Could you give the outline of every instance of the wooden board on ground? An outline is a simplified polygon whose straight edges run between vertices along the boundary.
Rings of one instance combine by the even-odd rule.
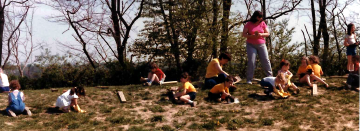
[[[312,92],[311,92],[313,96],[317,96],[318,94],[317,88],[317,84],[313,84]]]
[[[117,92],[121,102],[124,102],[122,103],[126,102],[125,96],[124,95],[122,91],[119,91]]]
[[[59,90],[57,89],[51,89],[51,92],[57,92]]]
[[[234,81],[234,84],[238,83],[242,80],[239,76],[235,76],[236,81]]]
[[[97,88],[104,89],[109,89],[109,86],[97,86]]]
[[[330,78],[347,78],[349,76],[330,76]]]
[[[174,84],[178,82],[179,81],[165,81],[167,82],[163,82],[163,84]]]
[[[254,81],[260,82],[262,80],[255,78],[253,78],[253,82]]]

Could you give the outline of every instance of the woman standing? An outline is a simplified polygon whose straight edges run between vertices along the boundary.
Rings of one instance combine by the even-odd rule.
[[[249,20],[244,27],[242,36],[247,38],[246,45],[247,55],[248,59],[247,70],[247,81],[248,85],[253,83],[251,82],[253,78],[254,72],[256,65],[256,56],[258,53],[262,67],[267,77],[272,76],[272,71],[267,49],[265,42],[266,42],[264,38],[269,36],[269,34],[266,23],[263,20],[263,16],[262,12],[258,11],[255,11]]]
[[[359,46],[359,42],[356,42],[355,27],[356,26],[352,23],[350,23],[347,27],[347,31],[344,42],[344,46],[348,47],[347,48],[346,54],[348,59],[347,69],[348,73],[349,71],[353,71],[354,69],[354,64],[352,62],[352,57],[356,55],[356,48],[358,44]]]

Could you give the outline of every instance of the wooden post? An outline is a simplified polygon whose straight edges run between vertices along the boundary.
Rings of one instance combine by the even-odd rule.
[[[330,76],[330,78],[347,78],[349,76]]]
[[[104,89],[109,89],[109,86],[97,86],[97,88]]]
[[[313,84],[312,93],[313,96],[317,96],[318,94],[317,88],[317,84]]]
[[[168,82],[163,82],[163,84],[174,84],[178,82],[176,81],[166,81]]]
[[[51,92],[57,92],[59,90],[57,89],[53,89],[52,87]]]
[[[118,95],[120,99],[120,100],[122,103],[126,102],[126,101],[125,97],[122,91],[118,91]]]

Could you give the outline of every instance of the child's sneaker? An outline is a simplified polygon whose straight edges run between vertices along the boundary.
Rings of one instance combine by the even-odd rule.
[[[219,98],[215,101],[220,102],[221,102],[221,98]]]
[[[147,87],[148,86],[149,86],[153,85],[149,82],[146,82]]]
[[[193,101],[191,104],[190,102],[191,107],[195,107],[196,105],[195,101],[194,103]]]
[[[16,117],[16,115],[13,111],[9,110],[8,109],[8,114],[13,117]]]
[[[29,108],[27,107],[25,107],[25,112],[26,110],[27,115],[31,116],[32,114]]]
[[[253,83],[251,81],[247,81],[246,83],[251,85]]]
[[[240,103],[237,97],[236,99],[235,97],[234,102],[235,103]]]

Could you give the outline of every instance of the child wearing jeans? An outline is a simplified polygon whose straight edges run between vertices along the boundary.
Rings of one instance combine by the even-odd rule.
[[[277,90],[276,88],[277,86],[280,91],[283,91],[283,88],[286,83],[287,82],[285,77],[284,74],[281,73],[279,74],[275,77],[267,77],[263,78],[260,82],[260,84],[263,88],[268,87],[268,88],[264,90],[264,93],[269,96],[272,96],[272,93]],[[284,97],[281,95],[280,95],[280,96]]]
[[[226,52],[220,54],[219,58],[216,58],[212,60],[211,61],[208,65],[206,69],[205,84],[206,85],[204,85],[206,89],[210,89],[214,87],[216,85],[224,82],[226,77],[230,75],[229,74],[223,70],[223,66],[229,62],[230,60],[231,62],[232,55]]]
[[[161,69],[159,69],[157,65],[153,62],[149,65],[151,71],[148,74],[148,78],[145,78],[141,77],[140,81],[142,82],[144,86],[151,86],[153,84],[159,84],[161,85],[164,81],[166,76]]]
[[[10,83],[10,87],[12,92],[9,93],[8,98],[8,108],[7,106],[6,111],[10,116],[15,117],[16,117],[16,114],[19,114],[24,112],[25,111],[30,117],[32,114],[28,107],[25,107],[24,100],[25,100],[24,93],[19,91],[19,90],[21,87],[18,81],[16,80],[12,80]]]

